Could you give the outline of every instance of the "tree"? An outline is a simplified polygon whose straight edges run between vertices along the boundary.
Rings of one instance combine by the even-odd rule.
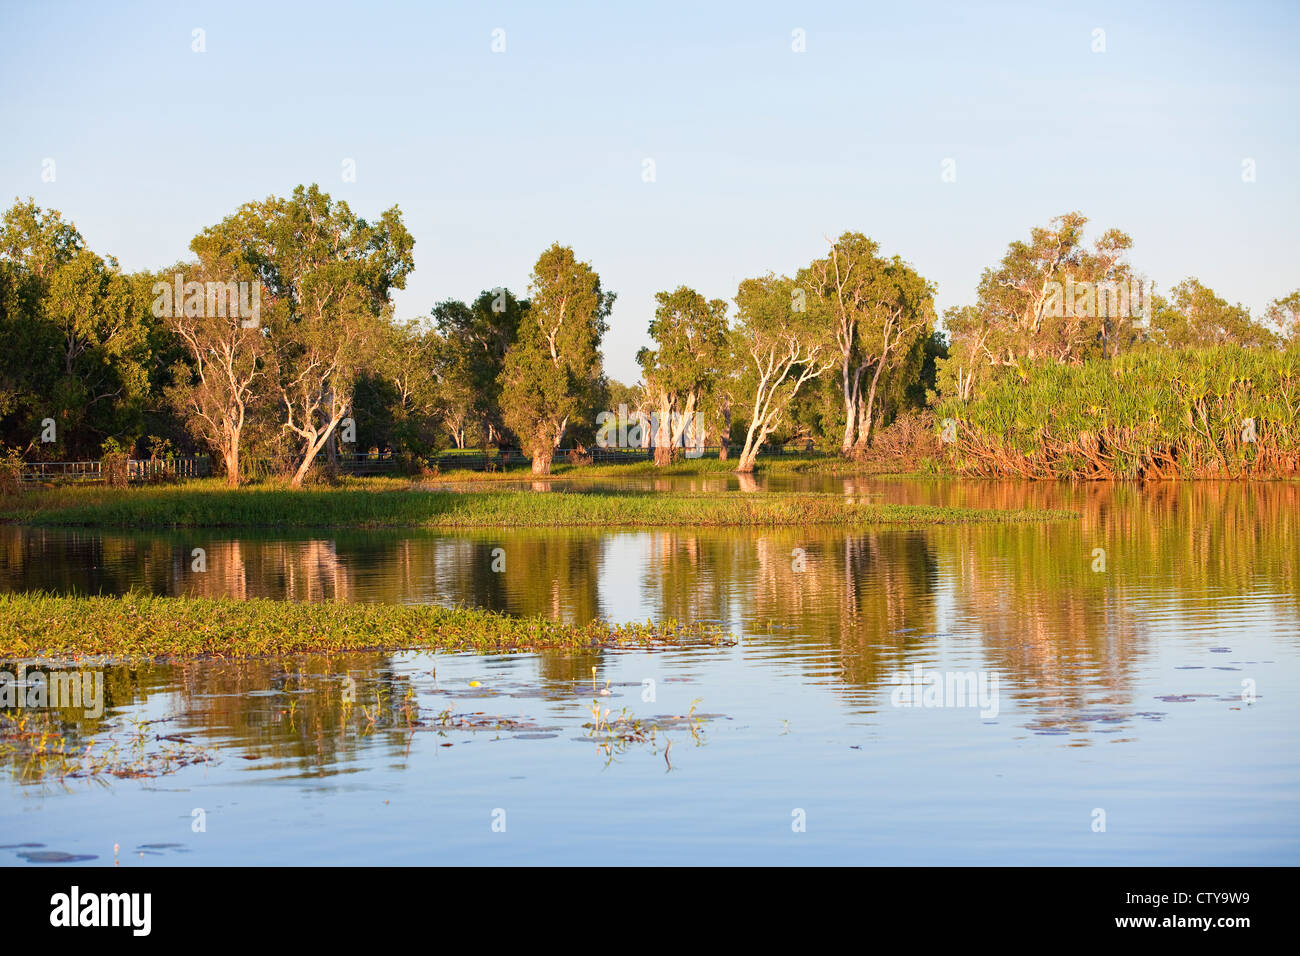
[[[649,417],[652,410],[649,396],[643,382],[627,385],[613,379],[607,379],[605,388],[606,406],[599,411],[609,413],[602,423],[602,417],[599,413],[596,418],[599,427],[594,437],[595,443],[601,447],[646,448],[650,446]]]
[[[42,303],[41,316],[56,338],[59,372],[51,398],[72,434],[83,428],[96,436],[96,442],[114,436],[127,438],[130,446],[139,434],[140,411],[148,391],[148,357],[147,330],[142,318],[146,311],[138,300],[133,282],[119,271],[116,261],[82,249],[68,262],[53,271]]]
[[[1266,317],[1281,339],[1293,343],[1300,342],[1300,288],[1286,296],[1278,298],[1271,302],[1266,312]]]
[[[879,416],[876,407],[877,398],[887,388],[901,393],[909,376],[919,373],[925,345],[934,328],[933,285],[924,279],[907,263],[896,256],[879,271],[872,302],[865,321],[859,324],[860,352],[872,372],[866,396],[859,395],[856,447],[863,448],[870,442],[873,427]]]
[[[980,327],[985,331],[979,350],[990,364],[1018,368],[1027,360],[1045,356],[1059,362],[1078,362],[1092,355],[1113,355],[1134,339],[1134,303],[1130,295],[1133,273],[1124,258],[1133,241],[1117,229],[1108,230],[1090,249],[1084,244],[1083,231],[1088,219],[1076,211],[1055,217],[1047,228],[1033,228],[1029,243],[1014,241],[998,266],[984,271],[979,287],[976,308]]]
[[[855,444],[857,423],[860,417],[861,385],[869,361],[861,346],[859,330],[876,298],[881,264],[876,243],[859,233],[846,232],[831,244],[830,255],[814,262],[798,276],[801,286],[807,286],[814,299],[814,307],[825,311],[833,324],[836,344],[838,348],[845,422],[840,451],[846,455]]]
[[[709,435],[717,435],[719,443],[719,460],[725,461],[729,458],[733,408],[737,383],[734,350],[734,339],[728,330],[719,353],[718,366],[719,373],[705,392],[698,406],[699,418],[703,425],[706,441]]]
[[[394,205],[372,223],[353,214],[345,202],[336,202],[314,185],[297,187],[289,200],[273,198],[250,208],[263,221],[259,239],[247,253],[257,264],[274,302],[268,318],[270,357],[284,414],[284,428],[300,439],[301,457],[290,486],[299,487],[315,460],[351,407],[353,383],[372,359],[380,340],[393,289],[401,289],[412,267],[413,239],[403,224],[399,208]]]
[[[429,454],[437,445],[436,425],[446,413],[439,375],[444,343],[438,333],[419,320],[395,321],[390,319],[381,323],[369,368],[357,379],[353,392],[353,416],[359,434],[365,434],[370,445],[377,446],[385,443],[418,454]]]
[[[532,457],[533,474],[549,474],[554,451],[559,446],[571,418],[583,410],[602,383],[600,346],[616,294],[602,291],[599,275],[585,262],[576,261],[572,249],[555,243],[540,256],[531,275],[529,308],[519,327],[517,339],[508,349],[500,377],[503,419]]]
[[[463,448],[464,432],[471,419],[478,420],[484,442],[502,444],[505,429],[501,407],[501,377],[507,351],[514,342],[521,322],[529,307],[528,300],[519,300],[505,287],[483,291],[470,305],[453,299],[438,303],[432,310],[433,321],[443,344],[439,354],[439,368],[448,410],[458,424],[461,438],[457,445]]]
[[[486,443],[489,429],[487,405],[496,401],[482,386],[481,367],[473,363],[474,350],[466,347],[463,341],[431,331],[429,343],[430,370],[433,377],[433,394],[437,412],[455,447],[462,449],[467,446],[467,436],[471,427],[479,423],[478,434]]]
[[[799,274],[800,283],[811,287],[813,310],[832,324],[838,348],[844,416],[841,453],[865,446],[869,441],[876,416],[876,398],[933,329],[933,287],[898,256],[888,260],[878,255],[878,244],[859,233],[845,233],[833,243],[828,257],[817,260]]]
[[[1253,320],[1248,309],[1239,303],[1231,305],[1194,277],[1188,277],[1171,290],[1170,300],[1159,303],[1153,324],[1155,338],[1159,343],[1176,348],[1229,344],[1236,344],[1248,347],[1267,347],[1276,344],[1277,336],[1265,326]]]
[[[250,415],[263,398],[257,387],[264,374],[264,361],[267,349],[264,329],[247,327],[236,311],[220,318],[182,309],[167,309],[160,315],[186,348],[188,361],[173,364],[172,383],[164,393],[198,439],[212,450],[224,469],[227,485],[236,486],[240,481],[241,455]],[[190,244],[200,262],[175,268],[189,281],[206,281],[204,277],[220,276],[210,281],[227,281],[240,265],[229,233],[219,226],[207,230]],[[171,276],[160,276],[163,285],[171,281]]]
[[[645,386],[658,413],[657,433],[654,437],[656,466],[670,463],[686,432],[717,379],[727,339],[727,303],[722,299],[707,300],[695,290],[682,286],[673,291],[656,293],[658,306],[648,330],[658,349],[642,348],[636,356],[642,369]]]
[[[130,445],[138,435],[149,390],[147,306],[133,278],[122,274],[115,259],[102,257],[87,248],[79,232],[55,210],[45,211],[30,200],[11,206],[0,223],[0,393],[0,413],[9,418],[8,437],[31,440],[45,417],[56,420],[57,446],[77,454],[96,453],[105,438],[124,438]]]
[[[736,298],[739,326],[732,334],[735,353],[745,357],[745,371],[740,388],[741,397],[750,412],[746,438],[735,471],[744,474],[752,473],[759,448],[770,434],[780,426],[791,402],[805,384],[823,374],[835,365],[840,356],[835,347],[834,334],[820,313],[799,307],[798,287],[791,278],[769,276],[741,281]]]
[[[981,321],[978,309],[974,306],[953,306],[944,312],[943,324],[948,336],[948,354],[938,360],[937,387],[941,394],[954,396],[962,402],[971,400],[979,388],[991,377],[994,366],[988,359],[984,344],[990,331]]]

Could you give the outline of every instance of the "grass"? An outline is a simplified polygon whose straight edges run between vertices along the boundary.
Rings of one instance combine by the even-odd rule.
[[[565,481],[587,479],[627,477],[674,477],[729,476],[735,473],[737,458],[721,460],[715,457],[702,457],[695,459],[684,458],[666,466],[658,466],[651,460],[645,459],[595,464],[574,464],[558,460],[552,463],[552,473],[539,479]],[[755,474],[780,475],[819,474],[833,476],[859,474],[865,470],[860,463],[832,454],[791,454],[759,457]],[[422,478],[425,484],[454,483],[488,483],[505,481],[538,480],[526,462],[490,472],[450,467],[444,458],[439,474]]]
[[[1070,512],[1028,509],[1012,511],[851,501],[836,493],[581,493],[506,491],[463,493],[412,488],[409,482],[393,479],[358,479],[333,487],[292,490],[268,485],[231,489],[216,481],[191,482],[184,485],[118,489],[95,486],[55,488],[7,498],[0,506],[0,519],[34,525],[115,528],[382,528],[711,527],[852,526],[1055,520],[1076,517]]]
[[[539,617],[520,618],[485,610],[428,606],[329,603],[313,604],[257,599],[155,597],[144,595],[70,597],[39,593],[0,594],[0,657],[53,659],[86,656],[138,659],[209,657],[242,658],[298,653],[330,653],[343,651],[429,649],[482,652],[735,643],[729,633],[713,625],[686,625],[672,622],[618,625],[597,620],[580,626]]]

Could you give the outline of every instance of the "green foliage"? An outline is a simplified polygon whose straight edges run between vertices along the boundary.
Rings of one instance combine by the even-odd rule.
[[[1170,301],[1161,300],[1157,305],[1153,322],[1153,339],[1160,344],[1175,348],[1236,344],[1251,347],[1272,347],[1278,344],[1278,335],[1265,326],[1254,321],[1248,309],[1240,304],[1231,305],[1192,276],[1173,287]],[[1285,300],[1275,300],[1276,306]]]
[[[648,331],[656,345],[654,349],[642,348],[637,355],[651,407],[659,415],[658,434],[654,436],[657,464],[666,465],[675,457],[689,427],[697,412],[701,412],[714,396],[728,352],[727,302],[720,299],[708,300],[693,289],[681,285],[672,292],[663,291],[656,294],[657,309]]]
[[[1266,312],[1266,320],[1281,340],[1292,343],[1300,342],[1300,288],[1284,297],[1279,297],[1271,302]]]
[[[1078,360],[1099,355],[1113,354],[1135,338],[1132,316],[1106,316],[1094,301],[1091,307],[1069,308],[1063,301],[1066,283],[1128,283],[1134,276],[1124,257],[1133,244],[1131,238],[1117,229],[1108,230],[1089,249],[1082,237],[1088,219],[1076,211],[1054,217],[1047,228],[1033,228],[1029,242],[1013,241],[998,267],[986,269],[981,278],[976,309],[979,327],[961,331],[980,340],[978,350],[993,362],[1011,365],[1045,356],[1058,361]]]
[[[22,475],[24,462],[21,450],[0,445],[0,496],[6,497],[17,495],[22,491]]]
[[[502,288],[482,291],[472,302],[440,301],[424,321],[396,321],[390,301],[414,266],[413,241],[396,206],[366,220],[313,185],[243,205],[192,240],[193,260],[158,271],[123,274],[113,257],[92,252],[73,223],[29,200],[15,202],[0,222],[0,443],[31,458],[95,458],[106,440],[118,441],[127,456],[166,445],[178,453],[213,452],[232,484],[250,475],[280,474],[302,482],[320,458],[328,469],[339,452],[389,450],[420,468],[420,459],[447,447],[522,448],[545,473],[557,446],[595,442],[596,415],[621,405],[689,428],[697,412],[710,446],[724,438],[741,447],[740,470],[752,469],[759,446],[797,441],[862,456],[879,428],[935,402],[978,424],[988,401],[1011,403],[1056,376],[1045,365],[1080,366],[1158,351],[1179,371],[1192,361],[1176,351],[1233,345],[1273,353],[1300,339],[1300,289],[1272,301],[1259,319],[1189,277],[1141,314],[1109,315],[1097,301],[1063,313],[1053,290],[1063,283],[1129,283],[1140,278],[1126,259],[1132,240],[1114,228],[1085,243],[1086,217],[1068,212],[1009,246],[998,264],[984,271],[975,303],[948,309],[936,333],[932,286],[909,264],[860,232],[845,232],[793,279],[769,275],[740,283],[735,323],[728,323],[727,305],[681,285],[658,294],[649,347],[637,354],[644,381],[632,387],[606,379],[600,348],[614,300],[592,268],[558,243],[541,253],[525,300]],[[260,283],[260,322],[169,307],[178,275],[180,283]],[[1176,468],[1165,460],[1140,466],[1146,472],[1255,474],[1287,466],[1285,448],[1270,466],[1263,447],[1211,455],[1218,438],[1206,438],[1204,449],[1185,448]],[[1016,467],[1038,475],[1066,465],[1041,462]],[[1093,472],[1137,467],[1105,456]],[[695,436],[678,432],[660,440],[666,451]],[[56,442],[40,440],[51,418]],[[1201,431],[1219,414],[1210,402]],[[1136,374],[1121,363],[1113,375]]]
[[[500,377],[504,369],[506,354],[517,338],[520,325],[528,311],[529,301],[516,298],[507,288],[484,290],[471,304],[446,299],[432,309],[434,326],[441,338],[436,360],[439,402],[446,425],[458,447],[465,447],[467,434],[471,429],[482,442],[501,446],[510,440],[502,412]]]
[[[150,356],[148,301],[137,284],[121,273],[115,260],[92,253],[73,224],[64,221],[58,211],[41,209],[31,199],[11,206],[0,223],[0,414],[4,441],[17,446],[31,446],[45,454],[90,457],[106,436],[133,438],[142,430],[142,410],[148,397]],[[58,442],[52,447],[39,441],[42,420],[54,418]]]
[[[516,651],[546,648],[643,647],[666,645],[735,643],[730,634],[714,625],[680,624],[674,621],[618,624],[595,620],[581,626],[543,617],[518,618],[487,610],[420,605],[340,603],[307,603],[253,599],[160,597],[137,594],[114,597],[66,597],[36,593],[0,593],[0,656],[21,657],[103,654],[138,661],[162,657],[213,656],[227,658],[372,649],[434,648],[451,650]]]
[[[395,205],[372,223],[355,215],[344,201],[334,201],[315,186],[296,188],[290,200],[273,199],[244,208],[259,219],[259,241],[249,255],[256,263],[271,300],[266,319],[271,359],[285,417],[284,426],[301,440],[301,462],[292,481],[300,483],[351,408],[355,379],[373,364],[386,335],[392,290],[404,288],[406,277],[413,268],[413,241]]]
[[[113,438],[104,441],[101,459],[101,474],[105,484],[111,488],[126,488],[129,484],[128,461],[128,450]]]
[[[738,324],[731,332],[731,351],[742,368],[736,384],[737,403],[748,422],[745,439],[737,464],[738,472],[752,471],[759,447],[772,435],[786,425],[791,404],[804,386],[827,372],[838,359],[833,332],[822,310],[805,307],[806,292],[791,279],[770,274],[764,277],[742,280],[737,292]]]
[[[388,321],[380,323],[372,360],[356,379],[353,390],[352,414],[357,438],[356,451],[364,453],[371,449],[390,449],[396,454],[428,455],[442,447],[443,442],[437,425],[442,419],[451,424],[443,382],[443,360],[445,341],[437,332],[412,319],[403,323]]]
[[[1230,346],[1175,350],[1150,346],[1117,358],[1067,366],[1044,359],[1024,366],[1021,375],[1001,377],[970,403],[946,397],[936,412],[957,422],[957,441],[951,445],[954,465],[963,473],[1041,478],[1225,478],[1290,476],[1300,471],[1300,352]]]
[[[200,527],[339,528],[421,527],[426,528],[517,527],[644,527],[923,524],[977,521],[1066,519],[1069,513],[1032,511],[1004,512],[974,509],[847,502],[840,494],[799,494],[565,493],[536,494],[523,491],[456,492],[419,490],[394,480],[352,480],[333,487],[296,490],[269,485],[229,489],[216,482],[191,483],[178,487],[135,488],[125,492],[97,487],[70,487],[34,494],[6,504],[0,514],[34,525],[59,526],[190,528]]]
[[[603,379],[600,346],[616,294],[602,290],[599,276],[587,262],[577,261],[571,248],[555,243],[538,258],[530,282],[529,307],[519,327],[516,341],[508,348],[500,378],[503,421],[533,460],[535,473],[545,473],[571,422],[594,418],[595,405],[600,401]]]
[[[837,419],[842,432],[840,447],[843,452],[867,446],[877,421],[890,421],[907,386],[916,379],[920,346],[930,334],[934,326],[933,286],[897,255],[888,260],[879,254],[879,244],[860,233],[846,232],[832,244],[828,256],[815,260],[798,274],[798,287],[810,294],[807,309],[832,330],[839,357],[841,412],[821,417]]]

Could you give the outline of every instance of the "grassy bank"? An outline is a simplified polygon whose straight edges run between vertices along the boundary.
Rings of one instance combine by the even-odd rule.
[[[938,407],[938,417],[957,421],[952,461],[959,473],[978,476],[1053,479],[1293,478],[1300,474],[1300,349],[1279,350],[1221,347],[1183,350],[1151,349],[1075,366],[1046,362],[1027,365],[1022,375],[1006,374],[970,403],[949,401]]]
[[[134,594],[121,597],[69,597],[26,593],[0,595],[0,656],[14,658],[108,655],[121,659],[210,656],[233,658],[312,652],[417,649],[488,651],[732,643],[731,635],[713,626],[673,623],[618,625],[596,622],[578,626],[538,617],[518,618],[489,611],[428,606],[356,604],[310,604],[257,599],[250,600],[158,597]]]
[[[558,461],[553,463],[551,473],[541,480],[563,481],[604,478],[647,477],[726,477],[735,473],[736,457],[726,460],[711,457],[685,458],[668,465],[656,466],[652,459],[594,464],[574,464]],[[874,470],[856,461],[833,454],[787,454],[759,457],[755,474],[774,475],[854,475]],[[503,481],[535,480],[529,466],[524,464],[490,472],[450,467],[444,462],[438,474],[422,478],[425,484],[479,482],[487,484]]]
[[[824,525],[853,526],[1047,520],[1074,517],[1070,512],[1030,510],[995,511],[967,508],[850,502],[835,494],[546,493],[506,491],[462,493],[413,489],[393,478],[354,481],[338,487],[293,490],[267,486],[230,489],[216,482],[198,482],[177,486],[113,489],[98,486],[57,488],[9,498],[0,508],[4,520],[38,525],[119,528],[362,528],[400,527],[441,528],[504,527],[767,527]]]

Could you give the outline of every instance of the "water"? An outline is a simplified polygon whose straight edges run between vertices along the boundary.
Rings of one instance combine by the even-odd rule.
[[[771,486],[841,491],[888,501],[1002,507],[1068,507],[1081,513],[1079,522],[849,531],[834,529],[305,534],[273,537],[213,531],[152,535],[0,528],[0,589],[119,593],[125,590],[326,600],[461,604],[570,619],[720,619],[741,638],[734,648],[490,656],[408,653],[108,667],[106,715],[70,726],[77,739],[114,740],[156,762],[168,747],[196,762],[171,772],[137,778],[49,779],[1,756],[0,843],[0,862],[24,864],[30,854],[61,852],[124,865],[195,863],[472,863],[1293,864],[1300,861],[1300,719],[1295,694],[1300,658],[1300,485],[1076,486],[790,478]],[[978,706],[896,707],[899,671],[921,672],[997,678],[996,713]],[[653,739],[621,741],[593,728],[592,704],[657,725]],[[722,491],[735,478],[667,480],[674,487]],[[189,571],[192,548],[207,550],[208,572]],[[343,705],[345,678],[355,681],[357,707]],[[491,572],[493,548],[505,549],[506,571]],[[552,482],[558,492],[592,485]]]

